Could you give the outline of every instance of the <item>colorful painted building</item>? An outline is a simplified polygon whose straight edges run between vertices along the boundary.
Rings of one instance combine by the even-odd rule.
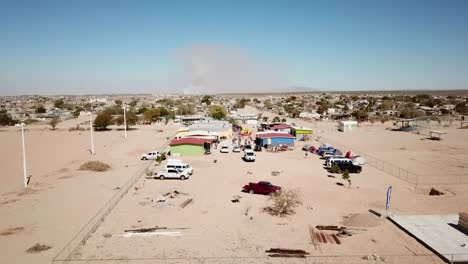
[[[196,138],[182,138],[180,139],[175,139],[171,141],[170,145],[170,149],[171,155],[178,156],[199,156],[204,155],[205,151],[210,149],[210,147],[212,140],[208,139]]]

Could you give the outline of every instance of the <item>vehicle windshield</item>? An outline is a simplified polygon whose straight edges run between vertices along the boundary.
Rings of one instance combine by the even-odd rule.
[[[246,155],[249,156],[253,156],[254,154],[255,153],[247,152]]]

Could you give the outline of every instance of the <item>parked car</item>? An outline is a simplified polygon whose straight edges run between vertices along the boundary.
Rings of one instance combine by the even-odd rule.
[[[244,152],[244,156],[243,157],[244,161],[250,161],[254,162],[256,158],[256,155],[254,151],[250,149],[246,149]]]
[[[324,158],[337,157],[337,153],[336,155],[335,151],[325,151],[321,153],[322,158]]]
[[[348,170],[350,174],[351,173],[361,173],[362,169],[362,166],[356,165],[355,165],[351,162],[352,163],[346,162],[338,162],[337,165],[340,169],[342,171]]]
[[[347,158],[341,157],[330,157],[326,159],[324,166],[329,169],[333,166],[333,164],[337,163],[338,162],[351,162],[352,164],[352,160]]]
[[[173,178],[171,179],[177,179],[184,180],[189,178],[190,176],[190,175],[187,170],[181,171],[178,170],[173,168],[174,169],[168,169],[162,170],[156,173],[156,178],[158,178],[161,180]]]
[[[229,147],[227,145],[223,145],[220,150],[221,153],[229,153]]]
[[[247,144],[248,145],[244,145],[243,148],[244,152],[246,150],[252,150],[253,149],[251,145]]]
[[[262,151],[262,146],[260,145],[256,145],[255,144],[254,151],[258,152]]]
[[[146,153],[141,156],[141,160],[153,160],[158,159],[156,158],[160,156],[160,153],[157,151],[153,151]]]
[[[259,194],[264,194],[268,195],[269,194],[281,191],[281,187],[274,185],[269,182],[265,181],[260,181],[257,183],[250,182],[247,186],[246,184],[243,188],[243,192],[248,192],[252,194],[256,193]]]
[[[236,152],[237,153],[241,152],[241,148],[237,145],[234,145],[232,151],[232,152]]]
[[[192,175],[193,173],[193,169],[189,164],[185,163],[181,160],[175,159],[169,159],[167,165],[166,164],[166,169],[176,169],[180,172],[185,171],[187,171],[189,175]]]
[[[327,147],[325,148],[321,147],[317,149],[316,154],[321,155],[322,155],[323,152],[332,151],[335,149],[332,147]]]
[[[302,150],[307,152],[311,152],[310,151],[312,147],[312,145],[309,145],[307,144],[303,146]]]

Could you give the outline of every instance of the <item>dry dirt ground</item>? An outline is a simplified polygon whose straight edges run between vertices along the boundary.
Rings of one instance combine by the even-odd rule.
[[[58,129],[52,132],[48,126],[27,126],[25,134],[28,174],[32,176],[29,187],[25,189],[23,185],[21,142],[21,133],[16,128],[2,128],[0,134],[0,167],[2,171],[0,177],[0,263],[50,263],[52,259],[90,219],[118,190],[128,179],[143,170],[148,163],[139,160],[140,154],[163,145],[169,140],[165,138],[172,136],[175,130],[173,126],[167,125],[140,126],[128,132],[128,139],[123,139],[123,132],[114,127],[109,131],[94,133],[96,156],[90,156],[90,138],[89,131],[79,131],[69,132],[68,128],[87,120],[86,117],[79,120],[70,120],[59,124]],[[77,167],[89,160],[100,160],[112,166],[109,171],[99,173],[95,172],[79,171]],[[37,243],[44,244],[53,248],[39,253],[26,253],[25,250]],[[157,132],[160,128],[164,132]]]
[[[306,156],[300,149],[303,143],[299,143],[295,150],[281,153],[257,152],[257,162],[245,163],[239,153],[222,154],[216,151],[210,156],[183,158],[194,167],[194,176],[187,181],[171,180],[140,179],[134,190],[126,196],[73,258],[84,260],[99,260],[138,259],[144,263],[192,263],[198,261],[209,263],[256,263],[273,261],[266,258],[265,250],[276,247],[304,249],[314,256],[310,261],[322,261],[326,263],[340,263],[337,258],[324,256],[346,256],[346,263],[363,261],[361,257],[375,253],[395,263],[413,263],[416,255],[431,255],[429,251],[386,220],[379,219],[367,212],[370,208],[384,210],[387,186],[393,185],[392,213],[452,213],[468,209],[466,186],[443,187],[449,195],[437,197],[428,196],[426,190],[417,188],[371,167],[366,167],[360,175],[352,174],[352,187],[348,188],[335,184],[342,181],[339,175],[332,179],[322,167],[324,161],[315,155]],[[269,204],[268,196],[254,195],[240,192],[245,183],[266,180],[285,188],[298,190],[302,195],[303,203],[294,215],[283,218],[269,215],[262,209]],[[343,238],[341,245],[322,244],[318,250],[311,243],[308,225],[339,225],[349,223],[366,230],[350,237]],[[167,227],[169,232],[180,232],[180,236],[173,237],[161,236],[125,236],[125,229],[155,227]],[[442,262],[436,257],[416,257],[416,263],[437,263]],[[173,198],[166,198],[166,202],[156,202],[166,193],[175,190],[181,193]],[[194,200],[184,208],[179,205],[187,199]],[[239,203],[232,203],[231,199],[237,195],[241,196]],[[361,216],[351,221],[346,217],[354,214]],[[272,171],[280,172],[279,176],[271,176]],[[394,255],[405,255],[397,259]]]
[[[313,155],[305,156],[301,149],[303,142],[296,142],[296,150],[279,153],[259,152],[255,163],[244,163],[240,153],[222,154],[214,150],[211,156],[193,157],[182,157],[194,167],[194,175],[187,181],[146,179],[142,177],[105,219],[87,241],[73,256],[75,263],[293,263],[298,260],[267,258],[264,250],[275,247],[282,247],[303,249],[315,256],[306,260],[311,263],[362,263],[362,257],[374,253],[386,257],[386,263],[441,263],[440,259],[434,256],[422,257],[414,255],[431,255],[431,252],[386,220],[379,219],[368,213],[368,209],[384,210],[387,186],[393,186],[391,209],[392,213],[417,214],[456,213],[468,210],[468,184],[436,186],[447,194],[442,196],[427,196],[430,186],[416,187],[367,165],[360,175],[351,174],[352,186],[348,188],[335,184],[342,181],[339,174],[332,178],[322,167],[324,161]],[[51,131],[45,126],[28,127],[26,136],[28,159],[28,172],[33,175],[30,186],[26,191],[22,186],[20,135],[17,129],[3,129],[0,133],[0,164],[2,169],[0,191],[0,263],[50,263],[53,258],[130,178],[140,173],[150,163],[137,160],[143,152],[164,145],[175,132],[175,126],[141,126],[130,132],[127,140],[123,139],[123,131],[95,132],[96,156],[89,156],[89,132],[69,132],[68,128],[81,120],[60,123],[58,131]],[[293,119],[298,124],[314,128],[317,132],[308,143],[318,145],[320,136],[344,144],[403,165],[405,158],[409,150],[428,155],[411,154],[418,162],[407,162],[407,168],[428,174],[448,168],[454,164],[433,157],[435,149],[454,150],[448,154],[458,159],[454,166],[465,166],[465,153],[468,149],[466,130],[449,131],[447,139],[440,142],[425,140],[414,134],[395,134],[380,125],[364,126],[349,134],[336,133],[336,124],[329,122],[310,123]],[[303,204],[297,208],[296,214],[283,218],[269,215],[262,209],[270,203],[267,196],[241,193],[242,186],[250,181],[267,180],[288,189],[295,189],[301,193]],[[365,229],[350,237],[342,238],[342,245],[322,244],[317,249],[311,243],[308,225],[339,225],[343,224]],[[125,229],[150,227],[184,228],[169,231],[181,236],[125,236]],[[93,173],[76,170],[82,163],[89,160],[100,160],[111,165],[111,170],[103,173]],[[38,253],[25,253],[27,249],[37,243],[48,245],[51,249]],[[163,202],[156,202],[163,194],[176,190],[181,193]],[[230,202],[234,195],[241,195],[239,204]],[[188,199],[194,200],[184,208],[179,205]],[[280,172],[278,176],[272,176],[271,171]],[[432,165],[423,167],[420,163]]]

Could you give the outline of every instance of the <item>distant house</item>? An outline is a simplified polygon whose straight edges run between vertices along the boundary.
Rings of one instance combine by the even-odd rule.
[[[257,134],[256,137],[255,143],[262,146],[269,145],[277,146],[281,144],[281,145],[294,146],[295,137],[290,134],[286,133],[281,133],[277,132],[279,133],[267,133]]]
[[[400,112],[395,110],[386,110],[382,112],[382,115],[393,117],[398,117],[400,114]]]
[[[275,124],[270,127],[270,130],[281,132],[287,133],[290,134],[291,132],[291,126],[290,126],[286,124]]]
[[[170,149],[171,155],[186,156],[199,156],[204,155],[205,151],[210,149],[212,140],[208,139],[196,138],[183,138],[179,139],[175,139],[171,141],[170,145]]]
[[[192,124],[198,121],[202,121],[206,118],[203,116],[181,116],[180,119],[183,124],[188,125]]]
[[[338,130],[342,132],[350,131],[356,129],[358,125],[358,122],[354,120],[350,120],[346,121],[340,121],[339,123]]]
[[[320,119],[321,115],[315,112],[302,112],[299,114],[299,118],[308,119]]]

